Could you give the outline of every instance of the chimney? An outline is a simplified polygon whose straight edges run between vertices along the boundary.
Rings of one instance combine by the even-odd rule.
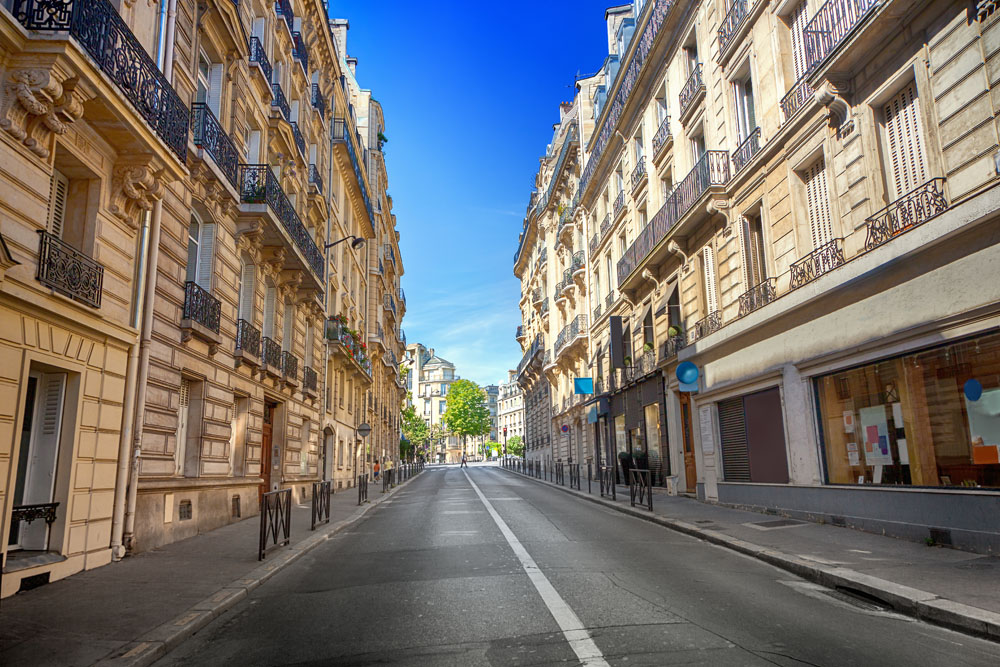
[[[346,44],[347,38],[347,32],[349,29],[349,21],[345,19],[331,19],[329,23],[339,53],[345,57],[347,53],[347,48]]]
[[[356,78],[356,71],[358,60],[354,57],[347,57],[346,60],[348,67]]]
[[[560,122],[562,122],[569,113],[569,112],[572,107],[572,102],[567,102],[565,101],[560,103]]]

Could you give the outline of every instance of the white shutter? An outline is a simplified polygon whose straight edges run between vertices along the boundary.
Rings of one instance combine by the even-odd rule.
[[[201,237],[198,252],[196,280],[198,285],[207,291],[211,291],[213,274],[213,264],[216,228],[215,223],[206,223],[201,226]]]
[[[228,472],[231,476],[234,470],[234,461],[237,430],[239,426],[239,419],[237,415],[237,403],[235,395],[233,401],[230,407],[230,435],[228,443]]]
[[[805,177],[810,229],[814,248],[818,248],[830,241],[833,237],[829,208],[829,202],[824,160],[822,158],[806,170]]]
[[[749,232],[748,225],[749,222],[746,216],[741,216],[737,226],[738,230],[738,240],[740,255],[740,260],[742,269],[743,291],[747,291],[754,286],[752,278],[753,272],[749,262],[750,257],[747,251],[748,247]]]
[[[66,375],[61,373],[43,373],[38,379],[31,438],[27,451],[22,451],[21,455],[28,457],[25,473],[23,495],[20,504],[52,503],[61,431],[66,379]],[[21,522],[18,529],[18,545],[27,550],[45,550],[47,546],[48,525],[43,521],[36,521],[31,523]]]
[[[884,106],[886,139],[890,158],[894,190],[893,199],[898,199],[926,181],[926,166],[918,108],[918,98],[915,83],[910,82]]]
[[[294,327],[294,305],[290,303],[286,303],[284,309],[283,333],[282,338],[282,351],[292,352],[292,348]]]
[[[253,311],[255,296],[255,265],[248,262],[244,262],[241,267],[240,290],[239,311],[238,318],[246,321],[251,324],[254,322]]]
[[[47,221],[47,231],[54,236],[61,238],[65,221],[65,215],[69,184],[67,177],[57,170],[53,170],[50,185],[50,194]]]
[[[304,365],[311,368],[313,367],[313,357],[314,335],[314,331],[313,324],[310,322],[306,325],[305,338]]]
[[[272,285],[267,285],[266,292],[263,316],[263,337],[274,339],[274,323],[276,299],[276,290]]]
[[[223,64],[212,64],[209,73],[209,83],[208,98],[207,102],[209,107],[215,115],[217,119],[221,119],[221,106],[223,79]]]
[[[175,455],[175,474],[180,476],[184,474],[188,429],[190,390],[191,381],[182,378],[180,389],[180,402],[178,414],[178,424],[176,436]]]
[[[804,29],[807,22],[807,1],[803,0],[792,10],[790,28],[795,76],[797,82],[805,73],[806,69],[805,60]]]
[[[715,265],[714,252],[711,246],[707,246],[703,248],[703,261],[705,288],[706,316],[718,310],[718,299],[716,283],[716,269]]]
[[[257,164],[260,158],[260,150],[261,134],[260,130],[255,129],[250,131],[246,158],[247,158],[249,164]]]

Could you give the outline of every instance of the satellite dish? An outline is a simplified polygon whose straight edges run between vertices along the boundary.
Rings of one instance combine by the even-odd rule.
[[[363,423],[358,426],[357,431],[357,435],[362,438],[365,438],[369,436],[372,430],[370,425],[366,423]]]

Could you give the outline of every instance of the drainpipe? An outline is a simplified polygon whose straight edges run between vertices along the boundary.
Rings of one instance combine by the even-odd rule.
[[[149,235],[149,253],[145,278],[145,295],[143,304],[142,325],[139,348],[136,384],[138,389],[133,414],[134,423],[130,461],[131,471],[127,492],[123,535],[118,540],[120,552],[123,546],[126,554],[132,550],[140,459],[146,398],[146,389],[149,371],[149,359],[160,242],[162,211],[162,199],[155,201]],[[166,31],[161,68],[166,80],[170,81],[172,76],[176,18],[176,0],[169,0],[166,19]]]

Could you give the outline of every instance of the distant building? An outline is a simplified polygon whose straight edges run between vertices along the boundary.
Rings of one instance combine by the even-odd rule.
[[[455,365],[435,354],[435,350],[420,343],[407,345],[406,352],[407,360],[411,365],[411,371],[407,376],[407,389],[410,393],[409,403],[416,407],[417,413],[430,427],[443,426],[443,418],[446,408],[447,395],[451,384],[461,378],[455,374]],[[452,435],[432,443],[430,461],[459,463],[461,459],[461,444],[459,438]]]
[[[499,386],[497,414],[498,440],[501,444],[515,436],[519,436],[524,439],[524,406],[523,393],[517,382],[517,374],[516,370],[509,370],[507,381]]]

